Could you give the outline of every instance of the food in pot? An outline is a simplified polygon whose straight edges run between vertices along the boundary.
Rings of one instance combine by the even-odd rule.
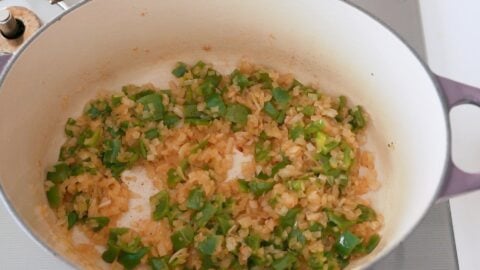
[[[47,173],[45,185],[48,202],[58,218],[58,222],[76,238],[81,235],[88,240],[76,245],[87,254],[97,255],[113,266],[132,269],[142,264],[158,269],[335,269],[346,267],[350,261],[372,252],[380,241],[379,231],[382,226],[382,218],[364,196],[378,187],[372,154],[362,149],[368,117],[362,107],[349,105],[345,96],[333,97],[295,80],[293,76],[243,62],[231,74],[222,75],[209,64],[200,61],[193,65],[178,63],[171,73],[177,78],[166,89],[148,86],[127,85],[118,93],[101,95],[87,104],[82,115],[75,119],[69,118],[65,126],[66,141],[61,148],[58,163]]]

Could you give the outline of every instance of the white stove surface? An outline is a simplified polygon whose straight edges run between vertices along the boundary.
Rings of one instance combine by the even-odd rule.
[[[0,205],[0,269],[68,269],[67,265],[33,242],[20,228],[9,214],[3,205]],[[472,194],[451,200],[453,222],[460,270],[480,269],[480,261],[477,257],[478,245],[480,241],[480,215],[475,206],[480,204],[480,191]],[[419,0],[349,0],[355,4],[361,6],[376,15],[399,32],[421,55],[425,56],[424,43],[422,35],[422,26],[419,14]],[[472,125],[472,119],[480,119],[480,110],[472,106],[463,106],[454,110],[452,116],[453,140],[455,161],[470,169],[480,169],[480,125]],[[47,0],[0,0],[0,8],[15,5],[24,6],[37,12],[38,17],[45,23],[49,21],[69,7],[81,1],[79,0],[67,0],[60,5],[50,5]],[[457,48],[446,48],[437,43],[435,28],[435,22],[430,21],[423,24],[429,27],[426,34],[427,42],[427,53],[430,63],[445,63],[444,51],[449,49],[458,55],[462,42],[457,42]],[[458,6],[475,10],[477,15],[480,8],[480,2],[473,0],[460,0],[449,3],[457,5],[456,13],[441,14],[447,10],[445,6],[429,9],[429,19],[441,18],[454,20],[458,23],[452,15],[463,14]],[[440,3],[447,6],[448,0],[426,0],[421,2],[424,9]],[[463,66],[457,72],[449,68],[446,73],[460,79],[469,66]],[[476,58],[477,65],[469,68],[480,72],[480,59]],[[437,265],[422,269],[449,269]],[[436,71],[442,71],[442,65],[434,67]],[[480,47],[480,38],[475,43],[476,48]],[[468,38],[463,37],[463,43],[468,43]],[[455,46],[455,42],[446,42],[451,46]],[[477,18],[476,25],[480,24]],[[425,11],[421,14],[425,17]],[[437,29],[438,32],[445,29]],[[436,252],[432,250],[424,252]],[[443,35],[444,39],[449,37]],[[473,29],[469,32],[477,31]],[[472,70],[468,70],[469,75]]]

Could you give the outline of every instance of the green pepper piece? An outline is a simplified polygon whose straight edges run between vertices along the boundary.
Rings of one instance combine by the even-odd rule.
[[[289,227],[293,227],[295,225],[297,216],[301,211],[301,209],[297,207],[289,209],[285,215],[280,217],[279,224],[280,228],[284,229]]]
[[[272,96],[275,101],[283,108],[285,108],[288,104],[291,99],[290,95],[289,95],[288,91],[280,87],[277,87],[272,90]]]
[[[314,253],[313,255],[312,253],[308,259],[308,266],[313,270],[323,270],[324,264],[324,263],[326,260],[322,253]]]
[[[304,136],[304,127],[300,125],[297,125],[290,129],[289,130],[289,139],[292,139],[290,140],[294,141],[302,136]]]
[[[170,269],[168,263],[168,258],[164,257],[159,257],[161,258],[155,257],[151,257],[148,261],[148,263],[150,266],[152,270],[168,270]]]
[[[63,163],[59,163],[54,166],[54,171],[51,171],[47,172],[47,180],[49,180],[57,184],[58,184],[70,177],[71,173],[70,167],[67,164]]]
[[[272,263],[272,268],[275,270],[282,270],[293,269],[295,264],[297,263],[297,258],[294,254],[290,253],[287,253],[285,256],[279,259],[274,260]]]
[[[133,269],[140,264],[141,259],[148,253],[150,249],[147,247],[143,247],[138,251],[134,253],[130,253],[122,251],[119,253],[117,261],[126,269],[128,270]]]
[[[315,135],[319,132],[323,130],[324,126],[324,122],[321,120],[317,120],[319,121],[310,122],[305,128],[305,135],[310,138],[311,136],[315,134]]]
[[[73,211],[72,211],[68,213],[67,218],[67,229],[70,230],[76,224],[78,220],[78,216],[77,212]]]
[[[193,189],[192,189],[189,194],[188,196],[187,203],[187,207],[194,210],[199,210],[204,206],[206,199],[205,193],[201,187],[197,187]]]
[[[271,174],[272,177],[276,175],[280,170],[284,168],[288,165],[292,163],[291,162],[288,158],[284,157],[282,161],[276,164],[272,167]]]
[[[209,202],[205,204],[205,206],[195,215],[194,220],[195,228],[203,228],[214,216],[218,209],[212,204]]]
[[[247,181],[242,179],[238,179],[237,182],[239,185],[240,190],[243,192],[249,192],[250,190],[249,186]]]
[[[51,208],[57,208],[60,206],[62,198],[61,199],[60,190],[58,186],[59,185],[55,185],[51,187],[46,193],[49,204]]]
[[[375,211],[371,208],[367,206],[361,204],[357,206],[357,209],[360,209],[361,213],[358,218],[356,222],[361,223],[367,221],[375,220],[376,216],[376,215]]]
[[[179,121],[180,123],[181,118],[175,114],[171,112],[168,112],[164,115],[163,122],[169,129],[173,128],[178,125]]]
[[[253,181],[248,182],[248,186],[250,191],[257,197],[258,197],[273,189],[274,184],[273,182],[269,182],[253,180]]]
[[[108,249],[103,252],[101,258],[107,263],[113,263],[117,258],[120,252],[120,248],[118,246],[109,244],[108,247]]]
[[[216,220],[219,226],[218,229],[219,233],[225,236],[233,225],[232,219],[229,215],[225,214],[221,214],[216,216]]]
[[[305,246],[306,240],[306,239],[302,232],[296,227],[294,227],[288,236],[288,245],[289,249],[294,250],[300,250]]]
[[[216,235],[210,235],[206,237],[206,239],[199,243],[198,248],[198,250],[201,254],[206,255],[213,255],[220,241],[220,237]]]
[[[265,102],[264,105],[263,109],[265,113],[271,117],[273,119],[277,119],[280,113],[275,107],[272,102],[268,101],[269,102]]]
[[[246,75],[242,74],[238,69],[234,70],[230,76],[231,76],[232,82],[235,86],[236,85],[242,90],[251,85],[251,83]]]
[[[350,115],[351,115],[353,119],[349,122],[352,126],[353,130],[358,130],[363,129],[366,125],[366,121],[364,115],[363,108],[360,106],[354,106],[350,111]]]
[[[176,67],[172,70],[172,74],[176,77],[179,78],[184,76],[188,69],[186,64],[182,62],[178,62],[176,65]]]
[[[373,234],[368,241],[365,246],[365,250],[366,254],[370,254],[378,245],[381,239],[381,237],[377,234]]]
[[[142,119],[147,120],[152,120],[157,121],[163,119],[164,109],[163,101],[163,97],[159,94],[155,93],[144,96],[136,101],[144,106],[144,112],[142,116],[141,115]]]
[[[65,126],[65,130],[64,128],[65,134],[69,137],[73,137],[74,135],[74,131],[70,129],[76,124],[76,120],[75,120],[71,118],[70,117],[67,121],[66,125]]]
[[[189,245],[193,242],[194,234],[194,232],[191,226],[187,225],[175,232],[171,235],[171,239],[173,246],[174,251],[177,251]]]
[[[160,134],[157,128],[152,128],[145,132],[145,138],[150,139],[154,139],[159,137],[160,135]]]
[[[214,111],[216,115],[224,115],[226,111],[226,106],[221,96],[217,93],[213,93],[205,99],[206,105],[212,112]]]
[[[98,232],[106,226],[107,226],[110,221],[111,220],[107,217],[90,217],[86,220],[86,224],[95,232]]]
[[[170,199],[168,191],[164,190],[162,190],[156,194],[151,197],[150,198],[150,203],[154,209],[152,213],[152,219],[157,221],[160,220],[168,215],[170,207]]]
[[[261,239],[259,235],[250,233],[245,239],[245,243],[254,251],[260,248],[261,242],[262,239]]]
[[[315,114],[315,107],[312,105],[308,105],[304,107],[302,111],[305,116],[309,117]]]
[[[168,170],[167,175],[167,184],[169,188],[173,188],[175,187],[177,183],[179,183],[181,179],[176,170],[177,169],[172,168]]]
[[[247,107],[241,104],[236,103],[238,104],[229,104],[227,107],[225,117],[226,120],[236,124],[238,124],[242,126],[246,124],[248,119],[248,115],[250,114],[250,109]]]
[[[304,182],[301,180],[294,180],[287,182],[287,185],[289,189],[294,191],[297,192],[303,192],[305,189]]]
[[[106,164],[113,164],[117,163],[117,159],[119,152],[120,154],[121,146],[121,140],[119,139],[115,139],[111,140],[105,141],[105,149],[106,149],[103,156],[103,163]]]
[[[339,254],[345,258],[349,256],[357,245],[359,245],[361,242],[360,238],[359,238],[350,232],[348,231],[344,231],[340,236],[335,245],[336,250]]]
[[[332,211],[327,211],[327,216],[330,222],[331,222],[337,226],[340,230],[344,230],[348,228],[354,224],[353,222],[347,219],[342,215],[337,215],[331,212]]]

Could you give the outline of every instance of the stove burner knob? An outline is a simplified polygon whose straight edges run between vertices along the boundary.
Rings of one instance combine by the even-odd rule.
[[[0,10],[0,32],[3,36],[4,37],[8,39],[15,39],[23,35],[25,28],[23,22],[15,18],[8,9],[4,9]]]

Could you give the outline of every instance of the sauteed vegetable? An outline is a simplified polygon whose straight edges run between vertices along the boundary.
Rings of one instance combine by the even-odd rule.
[[[107,263],[131,269],[145,263],[153,269],[339,269],[346,267],[350,261],[372,252],[380,241],[379,231],[382,226],[382,218],[363,196],[378,187],[372,154],[362,149],[368,118],[362,106],[352,106],[345,96],[333,97],[312,86],[304,85],[289,74],[283,74],[244,62],[230,74],[223,75],[208,64],[200,61],[192,65],[179,62],[171,72],[175,78],[166,89],[147,85],[126,85],[121,92],[104,94],[88,103],[82,115],[68,120],[65,126],[66,141],[61,148],[58,162],[47,172],[45,185],[48,201],[65,230],[78,230],[92,241],[82,247],[104,246],[103,251],[98,255]],[[137,178],[125,176],[125,172],[139,167],[145,171],[152,186],[143,194],[135,194],[131,187]],[[126,212],[142,212],[140,208],[132,209],[128,202],[148,194],[148,216],[125,223]],[[96,253],[96,248],[89,248],[89,252]]]

